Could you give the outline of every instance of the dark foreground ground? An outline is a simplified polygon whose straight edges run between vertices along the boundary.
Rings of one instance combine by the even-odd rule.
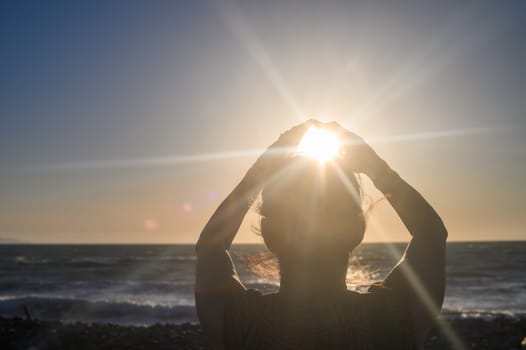
[[[63,324],[59,322],[28,321],[20,319],[6,319],[0,318],[0,349],[47,350],[72,349],[76,350],[93,349],[101,350],[108,349],[205,349],[202,333],[198,325],[185,324],[179,325],[155,325],[148,327],[130,327],[105,324]],[[508,318],[498,318],[491,321],[486,321],[478,319],[458,319],[450,321],[450,325],[462,340],[466,349],[526,349],[521,347],[521,342],[526,335],[526,318],[515,320]],[[425,348],[430,350],[447,349],[457,350],[447,340],[441,332],[434,329],[430,334]]]

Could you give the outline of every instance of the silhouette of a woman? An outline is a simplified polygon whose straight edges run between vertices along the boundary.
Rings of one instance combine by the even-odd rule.
[[[426,335],[442,305],[445,283],[445,247],[447,232],[439,216],[420,194],[387,165],[364,140],[335,123],[324,124],[311,119],[287,131],[257,160],[241,181],[220,205],[203,230],[197,244],[196,303],[201,325],[212,349],[422,349]],[[347,290],[346,281],[349,254],[364,239],[365,223],[358,196],[359,186],[355,178],[356,173],[366,174],[385,196],[409,231],[412,237],[402,258],[382,282],[373,284],[367,293],[361,294]],[[263,295],[255,290],[247,290],[238,277],[229,254],[229,249],[244,217],[251,206],[255,193],[261,193],[261,232],[266,245],[278,257],[280,273],[280,288],[278,293]],[[310,125],[330,130],[342,140],[343,153],[338,158],[322,167],[313,160],[282,150],[294,148]]]

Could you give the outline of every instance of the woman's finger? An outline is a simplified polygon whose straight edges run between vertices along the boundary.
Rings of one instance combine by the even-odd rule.
[[[321,123],[314,119],[310,119],[306,121],[293,127],[285,132],[281,134],[279,139],[280,143],[297,143],[306,131],[313,125],[321,125]]]

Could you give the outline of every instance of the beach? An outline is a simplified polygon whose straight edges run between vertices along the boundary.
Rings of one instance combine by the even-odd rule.
[[[205,341],[199,325],[187,323],[183,324],[163,325],[159,324],[146,327],[78,323],[68,324],[52,321],[24,320],[19,318],[11,319],[0,318],[0,342],[3,350],[42,349],[73,349],[80,350],[99,349],[205,349]],[[499,317],[491,320],[476,318],[453,319],[449,323],[463,343],[464,349],[496,350],[525,349],[520,346],[522,340],[526,335],[526,318],[513,318]],[[428,335],[425,350],[461,350],[454,347],[443,333],[435,328]]]

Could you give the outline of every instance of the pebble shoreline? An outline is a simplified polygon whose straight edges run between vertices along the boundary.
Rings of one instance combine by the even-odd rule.
[[[65,349],[86,350],[96,349],[100,350],[109,349],[205,349],[205,340],[199,325],[193,324],[178,324],[154,325],[146,327],[124,326],[109,324],[89,324],[81,323],[65,324],[58,321],[47,321],[0,318],[0,348],[7,350],[37,349],[41,350],[52,349],[56,350]],[[461,318],[448,321],[464,344],[465,349],[499,350],[526,349],[521,346],[521,342],[526,335],[526,318],[515,319],[504,317],[499,317],[489,321],[481,319],[469,318]],[[446,337],[438,328],[434,328],[427,338],[425,350],[457,350],[449,342]]]

